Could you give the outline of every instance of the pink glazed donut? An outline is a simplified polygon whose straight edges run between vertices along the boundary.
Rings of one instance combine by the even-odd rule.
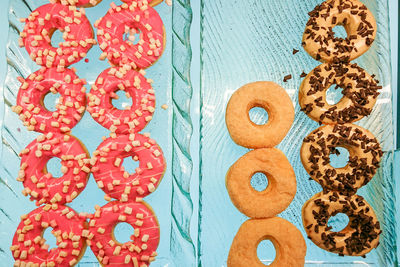
[[[22,39],[20,45],[24,46],[32,59],[39,65],[46,66],[47,68],[56,67],[60,69],[75,63],[86,57],[86,53],[96,42],[93,38],[94,33],[90,23],[83,11],[73,6],[65,6],[61,4],[47,4],[41,6],[31,13],[25,21],[26,22],[24,30],[20,34]],[[64,42],[59,43],[59,47],[53,47],[51,43],[51,37],[56,30],[60,30],[63,34]]]
[[[72,71],[66,68],[63,72],[59,72],[54,68],[49,69],[43,68],[38,71],[28,76],[26,80],[20,78],[22,84],[19,90],[17,98],[17,105],[13,107],[13,111],[17,113],[24,124],[30,130],[44,133],[51,132],[55,132],[68,133],[80,120],[85,110],[86,103],[84,82]],[[54,112],[48,110],[44,105],[44,98],[49,92],[54,93],[59,93],[60,97],[58,103]]]
[[[118,134],[127,134],[141,131],[148,123],[152,118],[153,113],[155,110],[155,98],[154,91],[150,82],[141,74],[134,70],[125,70],[121,68],[111,68],[105,70],[100,74],[88,95],[88,110],[95,120],[104,127]],[[118,97],[115,93],[120,90],[124,91],[127,96],[132,99],[132,105],[124,110],[115,108],[112,104],[112,98]]]
[[[85,252],[86,246],[85,238],[81,237],[85,233],[87,224],[84,218],[79,217],[77,213],[72,209],[65,206],[54,204],[52,205],[48,204],[34,210],[28,214],[21,216],[21,222],[17,229],[12,242],[11,251],[15,260],[14,266],[22,267],[23,266],[41,267],[46,266],[69,267],[77,264]],[[57,248],[49,249],[49,245],[45,243],[46,241],[43,237],[44,231],[48,228],[52,228],[52,234],[56,236],[57,240]]]
[[[41,135],[27,146],[21,153],[21,160],[20,169],[17,180],[23,182],[24,188],[23,195],[30,195],[31,200],[36,200],[36,204],[51,203],[64,204],[73,200],[86,186],[90,170],[90,161],[88,153],[86,149],[80,141],[73,136],[60,134],[55,134],[50,132],[45,135]],[[47,172],[46,164],[53,157],[61,158],[61,170],[64,175],[58,178],[54,178],[51,173]]]
[[[105,16],[97,23],[97,36],[100,47],[104,52],[99,59],[108,59],[114,66],[130,65],[135,69],[143,69],[148,67],[158,60],[163,52],[165,44],[165,31],[163,23],[158,13],[151,7],[141,2],[133,2],[128,5],[125,3],[120,6],[113,4]],[[135,32],[140,31],[140,39],[138,43],[134,45],[131,41],[124,40],[124,35],[133,29]]]
[[[155,140],[149,138],[140,134],[132,134],[128,135],[120,135],[113,138],[109,138],[102,142],[93,154],[92,161],[92,172],[99,188],[103,190],[109,197],[117,199],[123,202],[130,200],[138,200],[155,191],[155,190],[163,176],[166,166],[161,148],[156,144]],[[139,166],[133,175],[124,170],[123,161],[127,157],[132,157],[135,161],[139,161]]]
[[[101,2],[103,0],[50,0],[51,3],[60,3],[63,5],[70,6],[87,7],[91,7],[95,6]]]
[[[160,233],[159,225],[156,217],[150,206],[144,202],[140,203],[136,202],[128,202],[122,203],[118,201],[113,201],[102,207],[98,207],[93,217],[89,223],[89,234],[87,242],[90,247],[102,266],[123,266],[146,267],[150,265],[150,262],[154,261],[157,254],[156,251],[159,243]],[[134,229],[134,233],[131,237],[131,241],[122,244],[115,239],[114,232],[115,226],[119,223],[129,223]]]

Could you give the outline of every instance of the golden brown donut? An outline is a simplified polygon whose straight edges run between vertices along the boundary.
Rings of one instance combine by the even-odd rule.
[[[379,94],[378,90],[382,88],[374,78],[356,64],[342,63],[335,63],[331,64],[325,63],[317,67],[308,74],[301,84],[299,92],[299,103],[303,111],[312,119],[320,123],[325,124],[347,123],[357,121],[365,116],[370,114]],[[333,105],[328,104],[326,100],[326,94],[331,85],[336,85],[344,90],[342,92],[343,96],[339,102]]]
[[[314,58],[323,62],[344,61],[348,62],[358,57],[368,50],[373,42],[376,35],[377,26],[374,17],[364,4],[357,0],[327,0],[320,5],[316,6],[314,10],[309,13],[310,18],[307,23],[303,37],[303,45],[305,50]],[[338,25],[342,25],[345,29],[347,33],[347,37],[343,39],[335,36],[333,28]]]
[[[276,252],[275,260],[268,266],[273,267],[304,267],[306,251],[306,244],[300,231],[291,223],[279,217],[273,217],[275,218],[261,219],[251,219],[243,223],[233,241],[229,254],[227,264],[228,267],[266,267],[259,259],[257,255],[257,247],[262,240],[270,240],[274,245]]]
[[[296,193],[296,179],[294,171],[291,165],[283,153],[278,148],[266,148],[253,150],[244,155],[231,166],[227,173],[226,180],[226,185],[230,198],[239,211],[251,218],[263,218],[272,217],[278,214],[287,208],[293,199]],[[250,183],[252,176],[258,172],[264,173],[268,179],[268,187],[264,190],[260,192],[254,189]]]
[[[322,126],[312,132],[305,138],[300,151],[302,164],[306,170],[314,180],[321,184],[323,188],[334,190],[346,195],[350,195],[355,193],[357,189],[368,183],[373,177],[379,167],[380,161],[383,153],[377,140],[369,131],[359,126],[351,124],[344,124],[342,125],[330,125]],[[345,167],[339,168],[335,168],[330,165],[330,154],[335,153],[335,147],[341,147],[346,148],[349,152],[349,162]]]
[[[315,195],[304,204],[302,211],[303,224],[309,238],[318,246],[323,249],[340,255],[359,256],[363,256],[379,245],[379,236],[381,232],[379,223],[372,208],[361,196],[355,195],[346,197],[333,191],[321,192]],[[328,225],[329,218],[339,213],[345,213],[349,218],[349,223],[344,229],[338,232],[333,232]]]
[[[226,124],[231,137],[238,145],[250,148],[260,148],[273,147],[280,143],[290,129],[294,119],[294,109],[290,98],[282,87],[272,82],[267,82],[258,82],[250,83],[238,89],[232,96],[228,103],[226,113]],[[250,120],[249,111],[255,107],[260,107],[265,109],[268,114],[268,122],[263,125],[257,125]]]

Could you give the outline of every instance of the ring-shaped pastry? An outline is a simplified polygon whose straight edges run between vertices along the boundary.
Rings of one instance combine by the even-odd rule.
[[[96,41],[93,39],[94,35],[91,25],[84,12],[73,6],[67,6],[58,3],[54,4],[46,4],[39,7],[30,14],[26,21],[24,29],[21,33],[22,42],[30,56],[37,64],[48,68],[55,67],[62,71],[66,67],[79,61],[86,56],[87,53]],[[51,41],[51,37],[56,30],[60,30],[63,34],[64,42],[59,43],[59,47],[52,46]]]
[[[309,238],[318,246],[323,249],[340,255],[359,256],[363,256],[373,249],[377,247],[379,243],[379,236],[381,232],[380,225],[372,208],[362,197],[357,195],[345,196],[333,191],[324,191],[316,194],[303,205],[302,212],[303,224]],[[332,227],[328,225],[329,218],[339,213],[346,214],[349,218],[349,223],[345,228],[337,232],[332,231]]]
[[[312,132],[305,138],[300,151],[301,159],[304,167],[311,177],[325,188],[341,192],[342,194],[349,195],[353,194],[361,187],[365,185],[372,179],[380,165],[380,160],[383,154],[377,139],[367,130],[359,126],[351,124],[345,124],[341,125],[328,125],[322,126]],[[336,153],[336,147],[343,147],[349,151],[349,159],[347,165],[341,168],[334,168],[330,163],[330,155]]]
[[[355,64],[343,63],[332,64],[324,63],[313,70],[307,75],[300,86],[299,95],[299,103],[303,111],[312,119],[323,124],[349,123],[357,121],[370,114],[376,102],[379,95],[378,90],[382,88],[374,78],[370,76],[367,72]],[[334,83],[338,87],[342,88],[342,97],[338,103],[330,105],[327,101],[327,91]]]
[[[290,129],[294,119],[294,108],[291,99],[283,88],[272,82],[264,82],[258,82],[250,83],[240,88],[233,94],[228,103],[226,111],[226,124],[230,135],[234,142],[241,146],[249,148],[260,148],[273,147],[280,143]],[[268,120],[266,124],[258,125],[250,121],[249,112],[253,107],[260,107],[265,109],[268,114]]]
[[[360,56],[368,50],[373,42],[376,35],[377,27],[375,19],[373,15],[364,4],[357,0],[327,0],[320,5],[316,6],[314,10],[309,13],[310,18],[307,23],[303,37],[303,45],[305,50],[314,58],[323,62],[332,62],[336,61],[349,62]],[[342,25],[348,34],[346,38],[335,37],[335,33],[332,29],[338,25]]]
[[[89,223],[89,233],[88,243],[102,266],[149,266],[152,261],[154,261],[157,254],[156,252],[160,237],[160,231],[157,219],[153,211],[149,205],[144,202],[128,202],[122,203],[117,201],[107,203],[105,206],[98,208]],[[134,228],[134,232],[131,236],[131,240],[122,244],[115,239],[114,232],[115,226],[119,223],[128,223]]]
[[[304,267],[306,251],[306,243],[300,231],[291,223],[279,217],[273,217],[275,218],[259,219],[250,219],[243,223],[233,241],[229,254],[227,264],[228,267],[263,267],[265,266],[259,259],[257,255],[257,248],[260,242],[264,240],[268,240],[272,242],[276,250],[276,256],[274,261],[268,266],[275,267],[281,267],[285,266],[289,267]]]
[[[14,236],[11,248],[12,253],[15,260],[14,266],[53,266],[68,267],[76,265],[85,253],[86,247],[86,243],[83,235],[87,225],[85,219],[80,217],[74,210],[69,207],[55,204],[52,205],[48,204],[31,211],[29,214],[21,216],[21,222],[18,227]],[[49,249],[49,245],[45,243],[46,241],[43,237],[44,231],[48,228],[52,228],[52,233],[57,239],[56,248]]]
[[[23,182],[24,187],[23,194],[31,196],[31,200],[35,200],[37,205],[45,203],[53,203],[62,204],[69,203],[83,191],[87,183],[90,171],[90,158],[86,148],[78,139],[70,135],[54,134],[51,132],[45,135],[41,135],[27,146],[20,154],[21,158],[20,169],[17,180]],[[58,178],[54,178],[52,174],[47,171],[46,165],[50,159],[55,157],[60,158],[62,167],[61,168],[62,176]]]
[[[254,149],[243,156],[233,164],[227,173],[226,180],[226,185],[228,192],[233,204],[237,207],[239,211],[251,218],[263,218],[272,217],[278,214],[287,208],[293,199],[296,193],[296,179],[294,171],[291,165],[284,154],[277,148]],[[260,192],[256,190],[251,186],[250,182],[253,175],[259,172],[265,174],[268,179],[268,185],[266,189]]]

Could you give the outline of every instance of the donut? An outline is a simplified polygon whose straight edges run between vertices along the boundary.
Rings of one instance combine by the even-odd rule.
[[[344,196],[336,192],[326,190],[315,195],[304,204],[302,211],[303,224],[306,232],[311,241],[324,250],[341,255],[356,256],[363,256],[379,245],[379,236],[381,232],[379,223],[370,205],[360,196],[356,195],[348,196]],[[349,219],[348,225],[342,230],[337,232],[331,231],[332,227],[328,225],[329,218],[339,213],[343,213],[347,215]]]
[[[57,4],[45,4],[33,11],[25,21],[26,23],[24,29],[21,33],[21,40],[20,44],[24,46],[32,60],[38,64],[47,68],[56,67],[61,70],[65,67],[75,63],[84,58],[89,50],[96,42],[93,38],[94,33],[90,23],[85,14],[84,11],[73,6],[66,6]],[[58,47],[53,47],[51,43],[51,37],[56,30],[60,30],[63,34],[64,42],[60,42]]]
[[[27,80],[20,78],[22,84],[17,94],[16,106],[13,107],[13,111],[20,115],[19,117],[28,130],[44,133],[50,132],[67,133],[79,122],[84,113],[86,105],[85,86],[84,88],[85,81],[79,78],[72,70],[66,69],[60,73],[55,68],[42,68],[28,76]],[[56,106],[56,111],[52,112],[47,109],[44,104],[44,98],[49,93],[59,93],[60,97]]]
[[[317,5],[314,10],[309,13],[310,17],[307,23],[303,36],[302,44],[305,50],[315,59],[323,62],[344,61],[348,62],[360,56],[368,50],[375,39],[377,26],[373,15],[364,4],[357,0],[328,0],[319,5]],[[335,36],[333,28],[338,25],[343,26],[347,33],[347,37],[343,39]]]
[[[156,144],[155,140],[149,138],[140,134],[131,134],[127,135],[119,135],[114,138],[108,138],[102,142],[93,154],[92,161],[92,172],[99,188],[103,190],[109,197],[117,199],[123,202],[130,200],[137,200],[142,198],[155,191],[164,174],[166,166],[161,148]],[[132,157],[134,161],[139,161],[139,166],[133,175],[124,170],[123,161],[127,157]]]
[[[372,179],[380,165],[380,161],[383,153],[377,139],[367,130],[359,126],[350,124],[344,124],[342,125],[328,125],[322,126],[313,131],[305,138],[300,151],[301,160],[306,171],[310,174],[311,178],[321,184],[323,188],[334,190],[346,195],[354,194],[356,190],[365,185]],[[343,147],[349,151],[349,159],[347,165],[341,168],[334,168],[330,163],[330,154],[337,153],[336,147]]]
[[[63,5],[69,6],[86,7],[93,7],[100,3],[103,0],[50,0],[51,3],[60,3]]]
[[[127,134],[141,131],[150,121],[155,110],[155,98],[154,91],[151,84],[151,80],[147,80],[142,74],[134,70],[126,70],[122,68],[111,68],[105,70],[100,74],[88,95],[88,110],[92,116],[99,124],[113,132],[120,134]],[[124,110],[117,109],[112,104],[112,99],[118,96],[114,93],[120,90],[124,90],[128,98],[132,98],[133,104]]]
[[[64,204],[70,202],[80,194],[86,186],[90,170],[90,159],[87,151],[83,144],[78,139],[73,136],[53,133],[50,132],[45,135],[41,135],[27,146],[20,154],[21,158],[20,169],[17,180],[23,182],[24,188],[23,193],[25,196],[29,195],[31,200],[35,200],[37,205],[48,203]],[[51,173],[47,172],[46,164],[53,157],[61,158],[61,169],[63,176],[58,178],[54,178]]]
[[[272,82],[264,82],[258,82],[250,83],[240,88],[233,94],[228,103],[226,111],[226,124],[230,135],[234,142],[241,146],[249,148],[258,148],[273,147],[280,143],[290,129],[294,119],[294,108],[290,98],[282,87]],[[255,107],[260,107],[265,109],[268,114],[268,122],[263,125],[257,125],[250,120],[249,111]]]
[[[306,244],[300,231],[291,223],[279,217],[272,217],[274,218],[260,219],[250,219],[243,223],[235,237],[229,252],[227,264],[228,267],[246,267],[250,266],[255,267],[263,267],[265,266],[259,259],[257,255],[257,248],[260,242],[264,240],[268,240],[272,242],[276,251],[276,256],[274,261],[268,266],[275,267],[287,266],[294,267],[301,267],[305,265]]]
[[[374,78],[356,64],[342,63],[331,63],[333,64],[324,63],[313,70],[307,75],[300,86],[299,95],[299,103],[302,110],[312,119],[322,124],[350,123],[357,121],[370,114],[379,94],[378,90],[382,88]],[[336,85],[336,88],[341,87],[343,96],[338,103],[331,105],[326,101],[326,94],[331,85]]]
[[[164,1],[162,0],[120,0],[125,3],[130,4],[134,2],[140,2],[138,3],[143,2],[141,3],[146,4],[150,6],[155,6],[161,3],[162,2]]]
[[[124,265],[139,267],[149,266],[150,262],[154,261],[157,254],[156,251],[159,243],[160,233],[159,225],[156,217],[150,206],[144,202],[123,202],[114,201],[108,203],[102,207],[97,207],[94,218],[89,221],[89,234],[87,242],[93,252],[102,266],[126,266]],[[131,237],[131,241],[122,244],[115,239],[114,232],[115,226],[119,223],[129,223],[134,229],[134,233]]]
[[[29,214],[21,216],[21,222],[18,227],[12,241],[11,251],[15,260],[14,266],[18,267],[27,266],[37,267],[50,266],[67,267],[76,265],[78,263],[85,252],[86,246],[85,238],[82,236],[86,230],[87,224],[84,218],[82,218],[72,209],[63,205],[51,204],[47,204],[30,212]],[[49,250],[49,245],[45,243],[46,241],[43,237],[44,231],[48,228],[52,228],[51,233],[57,238],[57,248],[53,248]]]
[[[243,156],[231,166],[227,173],[226,180],[226,185],[230,198],[239,211],[251,218],[263,218],[272,217],[280,213],[287,208],[293,199],[296,193],[296,179],[294,171],[284,154],[277,148],[254,149]],[[268,179],[268,186],[265,190],[258,192],[251,186],[250,182],[253,175],[258,172],[264,173]]]
[[[142,2],[132,2],[129,6],[126,2],[120,6],[113,5],[102,19],[97,24],[97,36],[100,47],[104,53],[100,57],[100,59],[108,59],[110,63],[116,66],[130,65],[135,69],[144,69],[155,63],[162,54],[165,46],[165,31],[163,23],[158,13],[151,7]],[[124,34],[130,33],[130,37],[134,33],[140,33],[140,41],[136,44],[124,39]]]

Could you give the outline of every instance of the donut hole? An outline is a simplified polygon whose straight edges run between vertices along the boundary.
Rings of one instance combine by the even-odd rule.
[[[337,213],[329,218],[327,226],[332,227],[331,231],[336,232],[342,231],[349,223],[349,218],[346,214],[342,213]]]
[[[51,39],[51,46],[55,47],[56,48],[60,47],[59,43],[65,42],[65,39],[63,37],[63,32],[58,29],[54,28],[56,29],[52,29],[49,35],[49,36]]]
[[[57,248],[57,241],[56,237],[52,232],[53,228],[49,227],[47,227],[43,232],[42,237],[46,240],[45,243],[49,246],[49,250]]]
[[[127,42],[133,44],[131,45],[136,45],[141,39],[142,33],[140,29],[135,28],[131,28],[127,26],[125,26],[125,30],[123,36],[123,40]]]
[[[124,91],[123,90],[119,90],[111,94],[111,102],[113,106],[117,109],[122,110],[130,109],[131,105],[132,107],[133,100],[132,102],[132,97]]]
[[[254,107],[249,110],[249,117],[252,122],[257,125],[263,125],[267,123],[268,119],[268,113],[264,108],[260,107]]]
[[[334,36],[335,38],[346,39],[348,35],[346,30],[344,26],[345,25],[335,25],[337,26],[333,27],[332,32],[333,30]]]
[[[43,100],[43,104],[46,110],[53,112],[57,110],[57,107],[60,102],[60,97],[62,96],[58,93],[57,93],[50,92],[45,95]]]
[[[346,166],[349,160],[349,155],[350,155],[349,151],[345,148],[341,147],[336,147],[331,149],[330,159],[330,163],[332,167],[337,168],[342,168]]]
[[[266,265],[267,266],[271,264],[275,259],[276,255],[276,249],[273,243],[269,240],[263,240],[258,244],[257,249],[257,255],[262,264]]]
[[[54,157],[49,160],[46,165],[46,172],[51,173],[54,179],[55,178],[59,178],[63,176],[63,174],[61,168],[62,168],[61,159],[56,157]]]
[[[261,192],[267,189],[268,185],[268,180],[267,176],[264,173],[260,172],[256,172],[252,177],[250,181],[252,188],[259,192]]]
[[[139,165],[139,160],[135,157],[127,157],[123,159],[123,161],[122,166],[124,170],[130,174],[134,174],[137,167],[138,169]]]
[[[330,86],[326,92],[326,102],[330,105],[336,105],[343,97],[343,92],[342,94],[343,89],[337,85],[335,84],[331,86]]]
[[[127,223],[123,222],[122,222],[120,223],[119,223],[114,227],[113,234],[115,240],[121,244],[125,244],[124,243],[134,240],[130,237],[134,234],[134,230],[133,226]]]

